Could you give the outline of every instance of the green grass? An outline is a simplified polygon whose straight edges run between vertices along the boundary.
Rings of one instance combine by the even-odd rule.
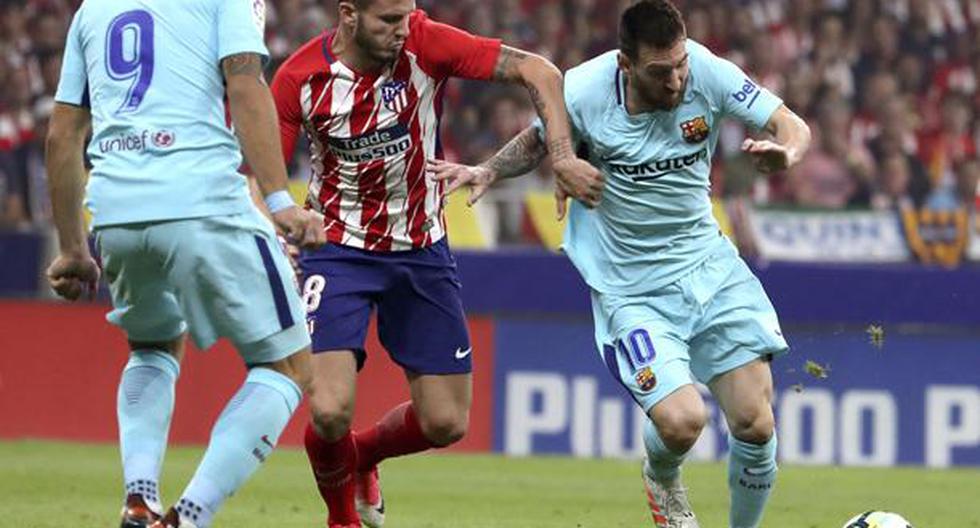
[[[498,456],[435,455],[389,460],[383,466],[382,477],[389,512],[386,527],[395,528],[580,528],[599,528],[651,526],[642,494],[638,462],[557,458],[506,458]],[[980,528],[980,470],[865,469],[818,468],[783,466],[764,526],[776,528],[838,528],[850,515],[868,509],[886,509],[901,512],[920,528]],[[122,494],[116,449],[111,446],[26,441],[0,443],[0,528],[115,527]],[[278,451],[238,495],[230,499],[216,520],[216,527],[257,528],[322,527],[324,513],[302,451],[284,448]],[[726,470],[722,464],[692,464],[685,468],[685,480],[703,528],[725,528],[727,515]],[[175,500],[191,474],[202,450],[195,448],[170,449],[162,478],[165,499]]]

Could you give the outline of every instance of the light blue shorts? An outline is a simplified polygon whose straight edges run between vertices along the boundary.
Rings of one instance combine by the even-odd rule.
[[[788,351],[775,311],[761,284],[731,247],[726,245],[676,282],[643,295],[616,295],[591,291],[596,342],[603,360],[612,373],[628,390],[645,411],[676,390],[696,380],[706,384],[715,377],[759,358],[780,356]]]
[[[95,233],[102,260],[104,275],[110,286],[114,308],[107,316],[108,321],[123,328],[131,342],[169,342],[188,330],[198,347],[205,350],[221,337],[231,340],[248,365],[266,363],[285,358],[311,344],[305,323],[305,309],[299,296],[295,275],[276,237],[271,223],[255,209],[241,214],[100,227]]]

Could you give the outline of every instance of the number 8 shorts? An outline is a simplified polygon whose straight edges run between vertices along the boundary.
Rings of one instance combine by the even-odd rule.
[[[788,350],[774,309],[760,282],[734,252],[723,251],[715,253],[678,281],[643,295],[619,295],[592,291],[592,303],[597,346],[603,360],[615,378],[621,382],[645,411],[682,386],[696,381],[707,383],[715,377],[759,358],[769,358],[785,354]]]
[[[329,243],[315,252],[304,253],[300,262],[304,279],[303,293],[314,354],[350,350],[356,354],[359,369],[366,359],[365,340],[372,311],[377,310],[378,336],[393,360],[405,369],[418,374],[457,374],[471,372],[472,350],[459,292],[460,288],[455,261],[444,238],[429,247],[404,251],[376,252]]]

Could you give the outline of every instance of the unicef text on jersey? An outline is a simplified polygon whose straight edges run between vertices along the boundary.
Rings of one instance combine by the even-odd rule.
[[[141,133],[124,134],[108,139],[103,139],[98,142],[99,151],[104,154],[115,152],[142,152],[148,149],[150,144],[160,149],[166,149],[172,147],[176,140],[176,134],[171,131],[165,130],[161,130],[153,131],[144,129]]]

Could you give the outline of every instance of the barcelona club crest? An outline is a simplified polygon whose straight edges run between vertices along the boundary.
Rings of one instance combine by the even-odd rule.
[[[640,389],[645,392],[651,391],[655,388],[657,381],[655,374],[652,371],[651,367],[647,366],[638,371],[635,375],[635,380]]]
[[[393,80],[387,82],[381,86],[381,93],[384,106],[389,110],[396,113],[402,112],[408,105],[407,81],[397,81]]]
[[[690,143],[699,143],[705,140],[708,136],[710,132],[710,128],[704,116],[698,116],[693,119],[683,122],[680,125],[684,140]]]

